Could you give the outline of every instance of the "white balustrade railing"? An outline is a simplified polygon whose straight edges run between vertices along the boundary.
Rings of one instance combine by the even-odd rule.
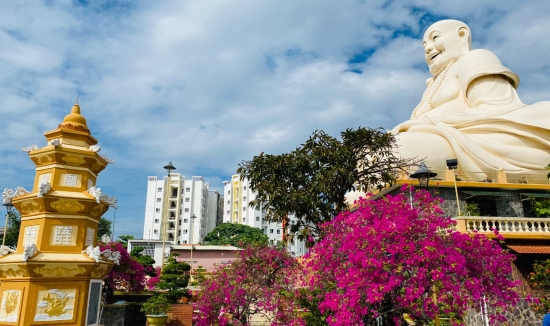
[[[462,216],[453,218],[458,221],[464,221],[464,226],[468,232],[474,231],[492,233],[495,228],[500,234],[511,233],[521,233],[544,234],[550,235],[550,218],[513,217],[489,217],[467,216]]]

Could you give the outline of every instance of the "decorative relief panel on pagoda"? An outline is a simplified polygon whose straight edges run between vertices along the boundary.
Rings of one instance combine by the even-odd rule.
[[[39,213],[43,208],[43,207],[40,201],[35,199],[29,199],[22,201],[20,205],[19,206],[19,210],[22,214],[26,215]]]
[[[37,244],[37,238],[39,229],[39,225],[34,225],[32,226],[26,226],[24,230],[24,236],[23,245]]]
[[[51,183],[51,173],[44,173],[46,174],[41,174],[39,177],[39,181],[38,183],[39,185],[45,183]]]
[[[20,311],[22,295],[21,296],[22,290],[6,290],[2,292],[0,311],[0,321],[11,322],[18,322],[19,312]]]
[[[86,162],[83,157],[75,155],[69,155],[61,158],[61,160],[67,163],[67,164],[71,164],[80,165],[86,163]]]
[[[70,246],[74,246],[76,243],[76,239],[78,227],[76,226],[59,225],[55,225],[52,229],[50,245]]]
[[[72,320],[74,312],[75,299],[77,290],[75,289],[52,289],[48,290],[43,290],[38,292],[38,295],[36,307],[36,314],[33,321],[49,321]]]
[[[65,174],[63,180],[63,186],[72,187],[78,187],[79,185],[79,175],[73,174]]]
[[[36,157],[36,161],[37,165],[43,165],[48,164],[52,162],[54,162],[53,161],[52,157],[48,154],[44,154]]]
[[[27,275],[27,270],[20,267],[14,264],[10,264],[8,265],[4,265],[0,266],[0,277],[5,278],[10,278],[23,277]]]
[[[44,277],[70,277],[85,273],[87,269],[79,266],[75,266],[71,264],[50,264],[45,267],[38,267],[33,270],[33,272]]]
[[[89,246],[93,246],[94,241],[95,231],[93,228],[88,227],[87,229],[85,245],[86,247]]]
[[[50,206],[58,212],[61,213],[65,213],[72,214],[77,213],[85,208],[85,205],[84,205],[80,203],[76,200],[70,199],[65,199],[63,198],[61,199],[51,203]]]

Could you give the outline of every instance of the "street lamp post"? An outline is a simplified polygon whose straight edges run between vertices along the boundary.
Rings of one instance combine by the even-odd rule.
[[[168,202],[169,194],[167,193],[170,183],[170,172],[176,169],[172,164],[172,162],[168,162],[170,163],[162,168],[166,169],[168,172],[168,177],[166,182],[165,183],[165,201],[163,209],[164,212],[163,217],[163,235],[162,250],[162,254],[161,271],[163,267],[165,260],[165,254],[166,232],[166,225],[168,222]]]
[[[419,167],[416,172],[410,175],[411,179],[412,178],[418,179],[420,188],[428,189],[429,185],[429,179],[436,176],[437,173],[430,171],[427,167],[424,162],[420,162]],[[433,289],[433,301],[436,308],[438,304],[437,301],[437,290],[434,284]],[[435,312],[435,325],[440,326],[439,311]],[[412,200],[411,205],[412,207]]]
[[[433,177],[437,176],[437,173],[430,171],[424,162],[420,162],[419,167],[416,172],[410,175],[411,178],[418,179],[419,183],[419,187],[422,188],[427,189],[429,186],[429,179]]]
[[[191,267],[190,272],[190,282],[193,282],[193,277],[192,273],[193,267],[193,245],[194,241],[193,237],[194,225],[194,221],[197,217],[196,218],[195,214],[192,214],[191,219],[191,224],[190,241],[191,243],[190,262]]]
[[[457,187],[455,170],[456,170],[458,166],[458,162],[457,159],[448,159],[447,161],[446,159],[446,164],[448,168],[448,169],[453,171],[453,178],[455,191],[457,206],[458,213],[459,217],[461,215],[461,211],[459,201],[459,197]]]
[[[6,207],[6,216],[4,232],[2,243],[2,247],[3,245],[4,247],[8,229],[8,221],[10,214],[11,211],[13,207],[13,203],[12,205],[11,201],[5,201],[2,205]]]

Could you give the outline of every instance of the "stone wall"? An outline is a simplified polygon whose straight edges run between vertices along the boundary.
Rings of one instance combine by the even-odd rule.
[[[145,325],[145,313],[140,312],[141,304],[133,303],[127,303],[123,304],[106,304],[104,307],[101,315],[100,324],[107,326],[134,326]]]
[[[528,304],[525,300],[521,300],[521,301],[513,310],[513,312],[507,315],[509,325],[514,326],[541,326],[543,316],[535,313],[530,309]],[[473,310],[471,310],[467,315],[465,322],[465,326],[485,326],[482,320],[481,312]]]

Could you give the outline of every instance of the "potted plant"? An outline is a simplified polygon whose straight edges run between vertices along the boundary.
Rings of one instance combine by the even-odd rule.
[[[158,293],[151,297],[143,304],[142,303],[141,312],[145,312],[147,320],[150,326],[163,326],[166,322],[168,318],[167,312],[172,308],[168,300],[168,299],[164,293]]]

